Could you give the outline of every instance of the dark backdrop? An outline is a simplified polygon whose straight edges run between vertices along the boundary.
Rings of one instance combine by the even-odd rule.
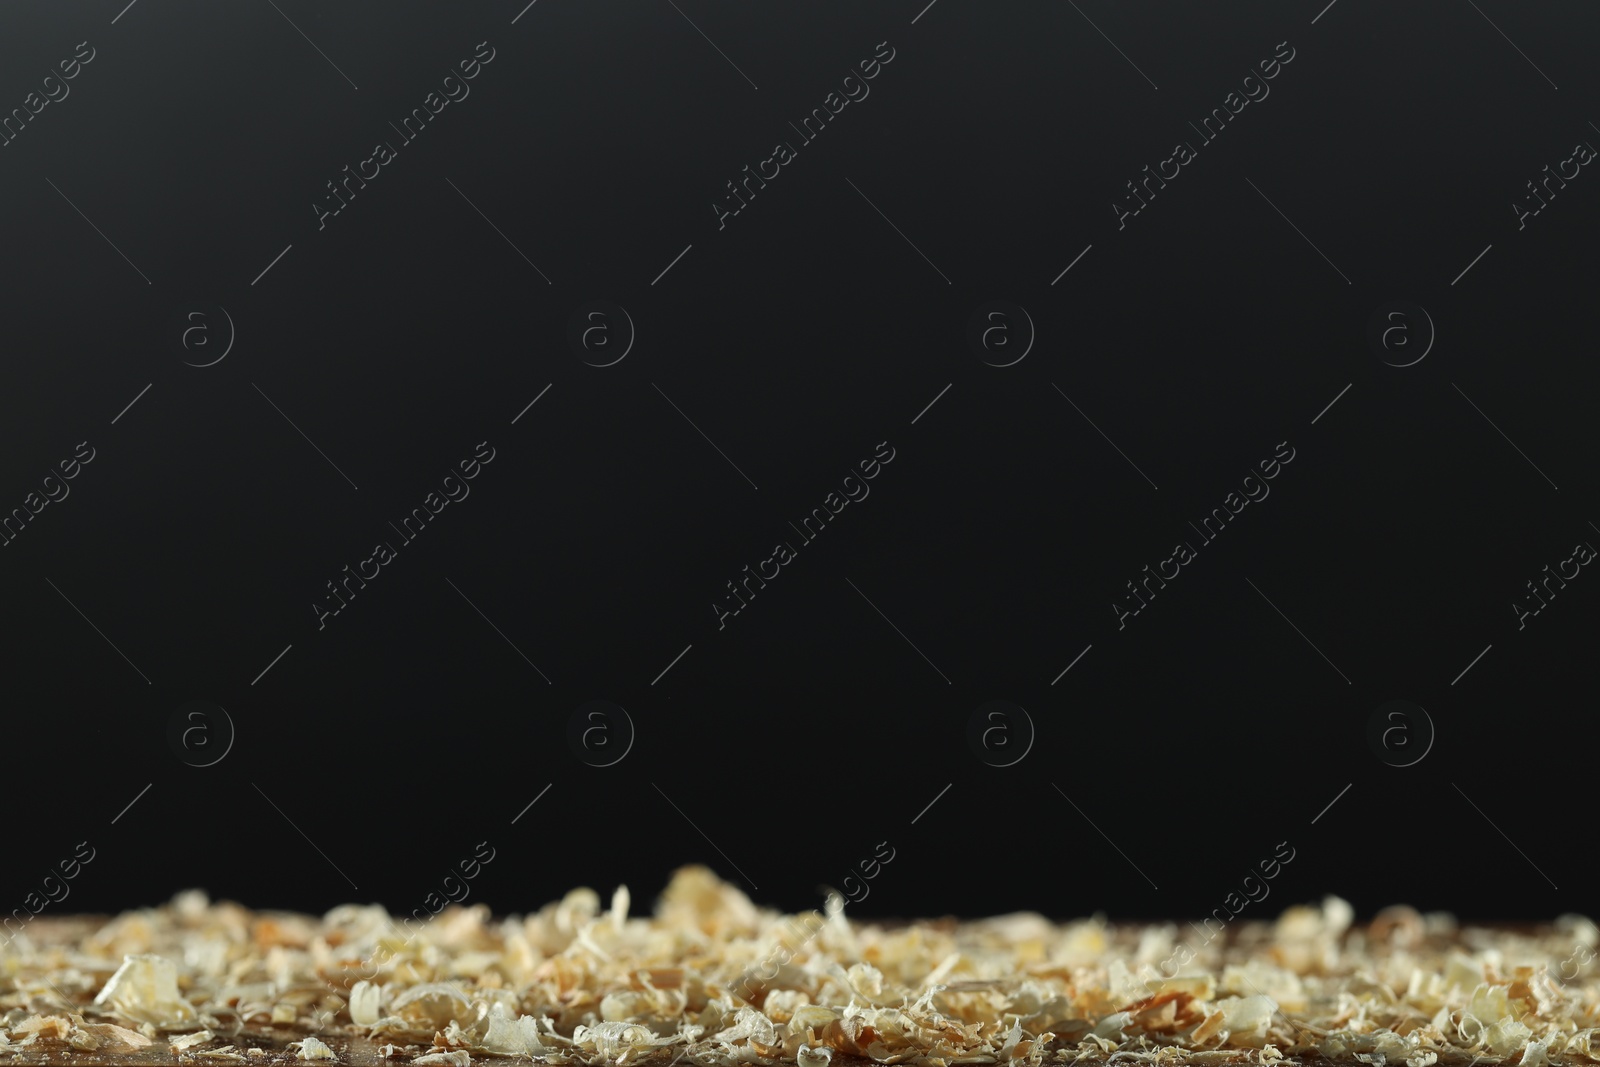
[[[20,909],[62,859],[94,849],[55,911],[151,905],[190,885],[250,904],[320,910],[352,898],[410,912],[474,851],[494,855],[466,890],[501,913],[531,909],[580,883],[650,899],[679,863],[706,862],[765,904],[811,907],[826,884],[860,897],[853,914],[1203,915],[1267,860],[1292,854],[1250,916],[1337,892],[1365,913],[1398,900],[1490,919],[1590,910],[1582,829],[1591,787],[1595,588],[1573,547],[1595,540],[1593,303],[1600,194],[1574,145],[1600,143],[1593,55],[1600,12],[1576,2],[1019,3],[388,2],[100,0],[8,5],[0,19],[0,106],[23,108],[0,155],[6,355],[0,389],[0,509],[23,508],[0,552],[8,834],[0,910]],[[810,144],[794,129],[863,59],[894,55]],[[782,140],[796,156],[734,216],[713,207]],[[395,154],[336,216],[327,185],[382,142]],[[458,495],[409,543],[391,525],[445,489]],[[445,88],[458,95],[409,143],[395,127]],[[327,586],[347,566],[378,573],[336,614]],[[745,565],[778,575],[718,624]],[[1128,184],[1148,168],[1176,174],[1136,216]],[[1178,573],[1138,612],[1128,586],[1148,566]],[[847,491],[858,498],[807,543],[794,527]],[[1257,498],[1206,542],[1195,526],[1249,490]],[[1240,111],[1207,143],[1199,122],[1230,103]],[[494,57],[464,84],[443,79],[476,52]],[[493,451],[470,482],[444,482],[460,461]],[[44,80],[77,52],[93,58],[69,82]]]

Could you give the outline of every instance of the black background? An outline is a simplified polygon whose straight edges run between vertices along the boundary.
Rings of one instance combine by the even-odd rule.
[[[764,904],[811,907],[885,841],[895,852],[853,914],[1204,915],[1285,840],[1296,853],[1253,916],[1337,892],[1365,913],[1397,900],[1486,919],[1593,910],[1581,883],[1593,753],[1593,597],[1586,571],[1520,631],[1510,603],[1595,531],[1592,318],[1600,196],[1587,169],[1519,231],[1511,203],[1594,130],[1596,9],[1577,3],[970,3],[461,2],[100,1],[8,5],[0,19],[0,104],[9,110],[85,39],[96,57],[0,156],[6,352],[0,395],[0,508],[10,510],[85,439],[97,458],[0,553],[8,838],[0,883],[8,912],[84,839],[98,851],[58,911],[150,905],[189,885],[256,906],[321,910],[351,898],[410,912],[480,840],[496,849],[470,899],[525,912],[581,883],[650,899],[681,862],[707,862]],[[311,604],[483,440],[497,458],[350,606],[319,630]],[[896,452],[870,489],[720,632],[712,604],[883,441]],[[1110,604],[1284,440],[1296,459],[1122,631]],[[311,205],[485,39],[495,60],[325,228]],[[1285,40],[1295,59],[1123,230],[1110,205]],[[885,40],[896,58],[722,230],[711,204]],[[582,363],[565,339],[570,315],[591,299],[623,304],[638,332],[628,358],[604,370]],[[1439,338],[1422,363],[1388,367],[1365,341],[1369,316],[1395,299],[1425,306]],[[986,366],[966,345],[969,316],[992,299],[1026,307],[1038,341],[1016,366]],[[173,710],[196,698],[226,707],[238,736],[216,766],[187,767],[165,740]],[[968,717],[991,698],[1026,707],[1038,736],[1014,767],[987,767],[967,743]],[[1388,767],[1366,741],[1369,716],[1391,698],[1426,707],[1438,737],[1414,767]],[[570,715],[597,697],[626,707],[638,734],[622,762],[588,767],[566,742]],[[188,311],[232,316],[236,347],[208,369],[178,343]]]

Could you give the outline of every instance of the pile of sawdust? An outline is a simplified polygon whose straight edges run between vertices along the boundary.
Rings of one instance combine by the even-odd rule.
[[[533,914],[495,920],[485,906],[446,908],[428,923],[392,919],[382,907],[346,905],[322,917],[251,911],[189,891],[162,908],[127,912],[111,920],[39,919],[0,953],[0,1056],[93,1050],[99,1062],[150,1061],[151,1045],[169,1049],[172,1062],[246,1062],[265,1053],[250,1036],[292,1029],[302,1059],[338,1059],[338,1037],[369,1039],[397,1061],[463,1065],[475,1058],[508,1057],[593,1065],[678,1060],[709,1067],[749,1063],[825,1067],[835,1056],[928,1066],[1145,1061],[1158,1067],[1312,1059],[1371,1067],[1600,1061],[1600,984],[1592,967],[1600,932],[1590,920],[1568,915],[1548,927],[1519,931],[1461,928],[1448,916],[1394,907],[1360,928],[1342,900],[1286,910],[1275,923],[1128,926],[1092,919],[1057,924],[1027,913],[974,921],[878,925],[848,920],[836,896],[824,911],[787,915],[764,909],[702,867],[678,870],[650,918],[630,916],[626,888],[605,908],[595,891],[580,888]]]

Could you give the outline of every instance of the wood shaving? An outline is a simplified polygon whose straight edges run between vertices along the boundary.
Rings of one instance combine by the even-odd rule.
[[[762,908],[702,867],[679,870],[649,915],[638,914],[624,888],[603,909],[599,893],[581,888],[531,914],[495,919],[485,905],[443,907],[430,921],[392,917],[379,906],[341,906],[320,917],[252,911],[189,891],[166,906],[106,918],[42,917],[0,954],[0,1059],[64,1065],[81,1052],[103,1067],[162,1063],[145,1049],[158,1036],[183,1057],[278,1067],[297,1060],[469,1067],[478,1058],[588,1067],[778,1067],[839,1067],[863,1060],[920,1067],[1042,1067],[1047,1064],[1146,1067],[1270,1067],[1283,1061],[1359,1067],[1557,1067],[1600,1062],[1600,928],[1580,916],[1520,929],[1461,927],[1447,916],[1393,907],[1361,927],[1343,900],[1293,907],[1274,920],[1118,926],[1097,918],[1055,924],[1036,914],[901,924],[851,922],[835,898],[824,911],[787,915]],[[190,1051],[218,1036],[237,1042],[206,1052]]]
[[[295,1050],[297,1058],[308,1061],[321,1060],[336,1060],[337,1056],[331,1047],[315,1037],[307,1037],[301,1041],[295,1042],[289,1046],[291,1050]]]
[[[203,1029],[198,1031],[172,1039],[169,1044],[174,1051],[183,1051],[214,1040],[215,1036],[211,1030]]]

